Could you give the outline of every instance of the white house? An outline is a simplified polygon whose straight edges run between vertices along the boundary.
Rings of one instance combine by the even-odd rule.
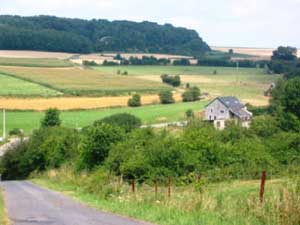
[[[236,97],[228,96],[230,97],[219,97],[215,99],[207,105],[205,112],[205,120],[213,122],[215,127],[220,130],[224,129],[226,124],[225,123],[229,120],[233,120],[237,122],[240,122],[243,127],[249,127],[252,117],[252,113],[248,111],[246,106],[241,103]]]

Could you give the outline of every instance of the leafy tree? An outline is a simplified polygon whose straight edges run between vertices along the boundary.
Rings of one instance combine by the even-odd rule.
[[[59,126],[61,125],[61,121],[59,117],[60,113],[58,109],[52,108],[53,109],[48,109],[45,114],[45,116],[41,122],[41,126],[44,127],[52,127]]]
[[[128,100],[128,106],[133,107],[137,107],[141,106],[141,96],[138,94],[134,94],[131,99]]]
[[[185,113],[187,118],[189,119],[194,117],[194,113],[192,109],[190,109],[185,112],[187,113]]]
[[[200,89],[197,87],[193,87],[185,91],[182,95],[183,101],[186,102],[198,101],[200,98],[201,92],[200,94]]]
[[[297,48],[293,47],[287,47],[279,46],[278,49],[273,52],[272,60],[280,60],[293,61],[297,59]]]
[[[173,97],[173,95],[171,91],[164,90],[166,91],[162,91],[159,93],[160,101],[163,104],[173,104],[175,101]]]
[[[90,127],[86,128],[83,132],[81,140],[79,147],[79,156],[78,160],[77,165],[79,169],[92,169],[97,166],[102,165],[104,161],[108,155],[112,145],[120,141],[124,138],[124,131],[120,128],[118,126],[114,126],[106,123],[97,123]]]
[[[102,119],[102,120],[97,121],[94,123],[95,125],[103,123],[109,124],[114,126],[118,126],[122,128],[127,132],[131,132],[134,129],[139,128],[142,124],[141,120],[137,117],[127,113],[119,113],[121,114],[116,114]]]
[[[126,21],[88,20],[61,18],[50,16],[39,16],[31,17],[9,16],[4,15],[0,17],[1,30],[0,28],[0,48],[12,50],[35,50],[79,53],[100,52],[108,51],[111,52],[138,52],[161,53],[188,55],[200,55],[210,50],[209,46],[201,39],[196,31],[183,28],[177,28],[170,25],[160,25],[156,23],[146,22],[139,23]],[[160,63],[166,63],[161,61]]]
[[[287,81],[285,86],[283,95],[281,98],[281,105],[284,109],[284,111],[289,112],[293,114],[299,119],[300,119],[300,77],[298,78],[294,78]]]
[[[181,84],[181,79],[179,75],[171,76],[173,75],[164,74],[160,76],[162,77],[161,78],[164,84],[165,83],[166,83],[175,87],[179,87]]]
[[[285,47],[279,46],[278,49],[273,52],[273,55],[269,64],[270,65],[268,65],[271,70],[276,73],[286,73],[284,74],[291,73],[296,67],[298,62],[297,59],[297,49],[293,47]]]
[[[178,66],[187,66],[191,64],[189,59],[178,59],[180,60],[175,60],[173,61],[173,65]]]

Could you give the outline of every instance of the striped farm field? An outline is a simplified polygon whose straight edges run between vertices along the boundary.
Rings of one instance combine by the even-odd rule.
[[[187,84],[198,86],[203,93],[208,93],[211,98],[219,96],[235,96],[241,99],[243,102],[261,106],[269,104],[269,98],[264,96],[264,91],[268,89],[271,83],[276,82],[282,75],[270,75],[265,73],[264,69],[252,68],[247,68],[219,67],[191,66],[119,66],[117,67],[96,67],[95,69],[103,73],[112,74],[116,74],[118,70],[127,71],[130,76],[147,80],[159,82],[161,81],[160,74],[167,74],[180,75],[183,87]]]
[[[185,112],[190,109],[194,110],[194,112],[202,111],[206,104],[207,106],[208,101],[199,101],[201,102],[183,103],[179,103],[168,105],[152,105],[135,108],[121,107],[123,108],[112,108],[92,110],[65,111],[61,112],[61,118],[64,126],[75,128],[83,127],[91,124],[95,121],[108,116],[118,113],[129,113],[134,115],[138,117],[142,120],[143,124],[148,124],[168,122],[183,120],[185,119]],[[44,115],[44,112],[28,111],[6,111],[7,123],[7,131],[11,130],[15,128],[23,129],[26,134],[32,133],[32,130],[38,128],[41,120]],[[0,122],[0,133],[2,133],[2,119]],[[0,111],[0,117],[2,117],[2,113]]]
[[[8,75],[32,82],[62,92],[67,95],[88,96],[97,96],[120,95],[133,92],[152,93],[156,93],[161,90],[170,89],[170,87],[160,82],[150,81],[129,76],[113,75],[90,69],[75,68],[48,68],[14,67],[6,67],[0,66],[0,73],[4,73]]]

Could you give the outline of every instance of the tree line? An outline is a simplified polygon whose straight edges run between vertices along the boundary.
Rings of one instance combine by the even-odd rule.
[[[189,55],[199,55],[211,50],[209,46],[204,42],[196,31],[183,28],[174,27],[170,24],[160,25],[156,23],[148,22],[141,22],[141,23],[126,21],[90,20],[61,18],[50,16],[36,16],[32,17],[4,16],[0,16],[0,49],[13,50],[29,50],[56,51],[82,53],[110,51],[125,52],[138,52],[161,53]]]

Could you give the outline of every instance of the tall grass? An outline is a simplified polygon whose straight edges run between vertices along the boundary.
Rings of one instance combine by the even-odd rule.
[[[104,210],[125,215],[159,224],[186,224],[191,225],[195,224],[238,225],[250,224],[283,225],[299,224],[300,220],[299,209],[300,205],[299,192],[299,182],[292,180],[269,180],[267,183],[265,202],[261,204],[258,197],[259,187],[259,181],[233,181],[217,183],[207,183],[203,181],[200,186],[194,185],[172,187],[172,195],[170,199],[167,195],[167,190],[166,181],[162,181],[159,186],[159,192],[155,196],[153,184],[138,184],[136,193],[132,193],[129,184],[125,182],[121,184],[118,178],[113,177],[98,170],[90,174],[84,173],[80,175],[72,172],[67,167],[58,171],[52,171],[37,176],[40,178],[33,181],[39,184],[65,193],[88,205]]]
[[[4,202],[4,198],[2,189],[0,187],[0,224],[3,225],[9,225],[9,221],[6,213]]]

